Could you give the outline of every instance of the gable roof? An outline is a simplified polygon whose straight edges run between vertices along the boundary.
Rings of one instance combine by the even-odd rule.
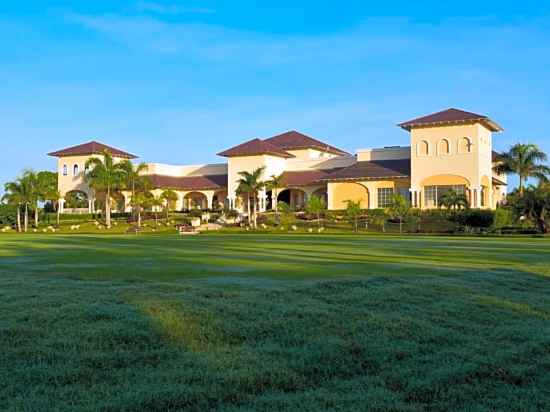
[[[332,173],[322,180],[351,180],[366,179],[389,178],[403,178],[410,177],[411,171],[411,159],[398,159],[394,160],[361,161],[333,173]]]
[[[286,150],[313,149],[338,155],[349,155],[349,153],[299,132],[293,130],[272,137],[264,140],[264,141]]]
[[[257,138],[256,138],[218,153],[219,156],[230,157],[261,155],[265,154],[279,157],[288,158],[295,157],[277,146]]]
[[[418,127],[466,123],[479,122],[481,123],[490,130],[494,132],[498,132],[504,130],[497,123],[493,121],[487,116],[452,108],[435,113],[414,119],[398,124],[399,127],[409,131],[414,128]]]
[[[50,156],[59,157],[84,155],[101,154],[106,150],[110,152],[112,156],[117,157],[129,159],[133,159],[137,158],[137,156],[112,147],[96,141],[90,141],[90,142],[49,153],[47,154]]]
[[[214,175],[192,176],[186,176],[182,177],[161,175],[148,175],[149,178],[154,188],[164,188],[184,190],[208,190],[226,188],[228,177],[227,175]]]

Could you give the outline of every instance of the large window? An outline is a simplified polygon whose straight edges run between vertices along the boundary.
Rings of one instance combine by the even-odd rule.
[[[76,176],[79,174],[79,166],[75,164],[73,167],[73,175]]]
[[[439,202],[445,193],[451,190],[453,190],[462,196],[466,194],[466,185],[442,185],[440,186],[424,186],[424,191],[425,207],[437,207],[439,204]]]
[[[394,194],[394,192],[393,188],[378,188],[378,208],[385,208],[390,206],[392,202],[392,198]]]
[[[63,176],[67,176],[68,172],[68,169],[66,164],[64,165],[63,166]]]

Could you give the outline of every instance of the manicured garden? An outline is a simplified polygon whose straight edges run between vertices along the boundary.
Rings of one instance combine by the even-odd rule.
[[[1,234],[0,239],[0,405],[7,411],[33,410],[56,411],[92,410],[127,411],[143,410],[230,411],[283,410],[291,411],[354,410],[464,411],[545,410],[550,401],[550,238],[462,237],[290,233],[286,234],[228,233],[181,237],[175,234],[113,235],[103,234]]]

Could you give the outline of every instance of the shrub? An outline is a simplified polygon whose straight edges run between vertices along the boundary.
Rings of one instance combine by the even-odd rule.
[[[513,211],[508,208],[497,208],[494,213],[494,224],[495,228],[502,228],[513,225]]]
[[[8,225],[12,225],[16,223],[17,206],[11,206],[13,205],[0,204],[0,225],[4,226]]]
[[[467,228],[482,229],[486,229],[494,225],[495,219],[495,212],[490,210],[470,209],[469,210],[465,210],[455,214],[450,217],[450,220],[454,221],[463,227]]]

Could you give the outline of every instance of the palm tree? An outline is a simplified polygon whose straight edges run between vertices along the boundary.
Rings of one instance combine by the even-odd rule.
[[[439,207],[445,207],[446,209],[454,211],[455,210],[465,209],[469,207],[469,202],[465,195],[459,193],[452,189],[444,193],[441,197],[439,201]]]
[[[171,204],[177,201],[178,197],[177,193],[172,190],[167,189],[162,192],[161,197],[162,198],[166,214],[166,223],[168,223]]]
[[[278,218],[278,189],[280,189],[283,185],[283,174],[279,174],[281,175],[272,175],[269,181],[266,182],[266,185],[267,189],[272,191],[272,205],[274,204],[275,213]]]
[[[326,208],[326,204],[324,199],[320,197],[314,195],[311,196],[306,204],[305,208],[307,212],[316,215],[319,227],[321,227],[321,214]]]
[[[47,171],[41,171],[36,174],[37,180],[37,197],[40,202],[45,202],[50,201],[54,202],[59,199],[58,184],[58,174],[53,172]],[[59,215],[57,224],[59,225]]]
[[[391,203],[387,209],[388,214],[393,218],[399,220],[400,235],[402,233],[402,225],[404,220],[409,214],[411,209],[411,205],[409,201],[403,196],[399,194],[394,194],[392,197]]]
[[[346,216],[351,223],[352,223],[354,228],[354,232],[358,232],[358,221],[360,216],[362,212],[361,206],[361,202],[360,200],[356,201],[351,200],[347,200],[346,203],[347,204],[346,211]]]
[[[256,228],[257,197],[260,190],[265,187],[265,183],[261,179],[265,169],[265,166],[252,170],[252,173],[246,171],[238,173],[241,177],[238,182],[238,187],[237,192],[241,194],[246,194],[247,198],[249,218],[252,217],[252,226]],[[251,210],[250,196],[254,199]]]
[[[142,173],[148,171],[148,167],[146,163],[142,163],[135,165],[129,160],[125,160],[120,162],[120,166],[123,170],[124,174],[124,186],[131,191],[131,197],[134,197],[136,190],[141,188],[143,185],[143,180],[149,178]],[[132,214],[134,213],[133,206],[132,208]]]
[[[496,165],[494,167],[494,171],[498,173],[516,173],[519,177],[519,191],[521,196],[523,196],[525,183],[528,178],[533,177],[545,182],[550,171],[549,167],[539,163],[547,160],[546,154],[539,149],[537,145],[531,144],[523,144],[519,143],[512,146],[508,152],[501,154]]]
[[[112,156],[109,151],[105,150],[102,155],[103,159],[97,157],[91,158],[86,161],[85,168],[90,170],[85,175],[85,180],[95,191],[104,191],[106,195],[105,206],[105,215],[107,228],[111,228],[111,193],[116,190],[122,185],[125,173],[121,163],[115,163]]]
[[[41,191],[39,179],[37,173],[31,169],[28,169],[23,172],[23,174],[20,180],[25,182],[25,183],[28,188],[29,200],[29,204],[32,204],[34,209],[34,217],[35,227],[38,228],[39,216],[38,217],[39,209],[38,203],[40,199],[40,191]]]
[[[28,213],[29,205],[33,203],[33,190],[29,178],[19,177],[16,181],[7,183],[5,186],[6,193],[3,198],[5,200],[10,204],[17,205],[18,213],[18,222],[19,230],[21,230],[21,225],[19,216],[21,207],[24,206],[24,222],[23,224],[24,232],[28,232]]]
[[[17,224],[17,229],[20,233],[22,229],[21,220],[21,207],[25,202],[25,196],[23,187],[19,181],[15,181],[6,183],[4,187],[5,193],[1,200],[4,201],[11,205],[15,205],[17,214],[16,218]]]
[[[162,194],[157,196],[151,193],[151,197],[149,197],[149,201],[148,203],[152,208],[154,213],[155,219],[155,226],[158,226],[158,209],[163,207],[164,205],[164,199],[162,198]]]

